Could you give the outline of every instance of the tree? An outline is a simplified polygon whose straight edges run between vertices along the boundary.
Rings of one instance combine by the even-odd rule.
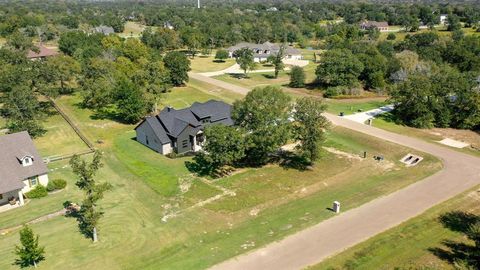
[[[318,159],[322,143],[325,139],[324,134],[329,125],[328,120],[321,114],[325,111],[326,107],[322,100],[303,97],[296,102],[293,116],[294,120],[294,138],[300,142],[298,148],[303,156],[307,158],[312,162]]]
[[[221,61],[221,62],[225,62],[225,58],[226,60],[229,56],[229,52],[227,50],[219,49],[221,50],[217,50],[215,55],[215,59]]]
[[[305,86],[305,74],[303,68],[298,66],[293,66],[290,73],[290,87],[297,88],[301,88]]]
[[[4,113],[7,118],[7,127],[11,133],[23,131],[28,131],[32,137],[37,137],[43,134],[45,131],[40,123],[43,119],[43,115],[40,104],[32,90],[25,86],[20,86],[14,88],[7,96],[3,107]]]
[[[387,36],[387,40],[395,40],[396,39],[396,35],[393,33],[389,33]]]
[[[244,100],[236,101],[233,106],[232,113],[232,118],[237,126],[244,129],[247,134],[246,139],[247,143],[246,152],[247,161],[253,164],[265,164],[268,160],[269,155],[285,144],[290,136],[290,125],[289,118],[291,110],[291,98],[283,92],[278,87],[270,86],[262,88],[256,88],[249,92]]]
[[[66,90],[65,87],[65,83],[70,81],[77,76],[76,75],[80,73],[81,69],[80,64],[73,58],[67,55],[60,55],[48,58],[46,64],[47,68],[53,72],[53,76],[54,80],[60,82],[60,92],[65,94]]]
[[[162,52],[166,50],[173,50],[179,47],[179,39],[175,31],[167,28],[160,27],[155,32],[150,28],[145,29],[142,34],[141,41],[148,46],[154,49],[156,49]]]
[[[454,32],[452,31],[460,30],[462,27],[460,20],[458,16],[454,14],[449,14],[447,18],[447,30]]]
[[[97,204],[100,199],[102,199],[105,192],[112,188],[108,182],[98,183],[94,178],[99,169],[104,165],[101,162],[101,154],[97,150],[94,154],[92,162],[88,164],[86,161],[80,159],[78,155],[74,155],[70,161],[70,165],[74,173],[78,178],[76,184],[79,189],[85,192],[85,197],[82,203],[77,219],[79,223],[80,230],[88,237],[92,238],[94,242],[98,242],[97,228],[99,219],[103,216],[103,212],[97,210]]]
[[[393,113],[397,118],[401,122],[409,126],[421,128],[430,128],[434,126],[435,116],[432,111],[433,103],[436,100],[433,95],[433,87],[429,78],[418,74],[410,75],[407,80],[401,83],[391,91],[390,95],[394,105]]]
[[[344,49],[333,49],[324,53],[316,70],[317,80],[328,86],[353,86],[358,80],[358,78],[364,68],[363,64],[357,58],[350,50]]]
[[[283,70],[285,65],[284,66],[283,59],[285,55],[285,46],[286,45],[282,44],[277,54],[273,55],[273,54],[268,57],[267,61],[272,64],[274,65],[275,69],[274,74],[274,78],[278,78],[278,76],[279,72]]]
[[[120,117],[124,122],[132,124],[137,122],[146,114],[148,105],[142,92],[137,85],[126,79],[121,79],[117,84],[115,88],[116,102],[118,111]]]
[[[234,52],[234,56],[238,65],[240,65],[240,69],[244,70],[244,74],[246,77],[248,70],[254,69],[255,65],[254,58],[254,54],[252,50],[248,48],[242,48]]]
[[[245,141],[244,134],[238,128],[221,125],[213,125],[215,126],[210,126],[205,129],[204,134],[207,139],[203,147],[203,151],[195,159],[198,164],[204,164],[205,168],[205,172],[210,174],[218,172],[219,169],[227,165],[231,166],[231,165],[245,157]]]
[[[200,31],[198,29],[190,27],[187,27],[183,29],[184,30],[180,33],[180,37],[183,43],[188,49],[192,57],[194,58],[196,54],[198,48],[202,47],[204,37]]]
[[[44,247],[39,247],[39,236],[37,235],[35,236],[31,228],[25,225],[20,232],[20,238],[21,246],[15,245],[15,253],[19,258],[14,262],[22,267],[28,267],[33,265],[36,269],[37,263],[45,259],[45,252]]]
[[[173,52],[168,52],[164,58],[165,67],[170,71],[170,77],[171,83],[175,86],[180,86],[184,84],[184,82],[188,82],[189,77],[188,76],[188,72],[190,69],[190,61],[184,53],[176,51],[171,51]]]

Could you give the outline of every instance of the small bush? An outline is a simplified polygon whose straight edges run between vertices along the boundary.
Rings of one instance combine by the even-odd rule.
[[[49,182],[47,186],[47,191],[50,192],[54,191],[55,190],[60,190],[65,188],[67,184],[65,180],[61,179],[54,179],[50,181]]]
[[[393,33],[389,33],[387,37],[387,40],[395,40],[396,39],[396,35]]]
[[[37,185],[35,188],[30,191],[26,193],[25,194],[26,197],[32,199],[44,197],[48,195],[48,192],[46,188],[42,185]]]
[[[297,88],[301,88],[305,86],[305,74],[303,68],[302,68],[298,66],[293,66],[290,75],[290,87]]]

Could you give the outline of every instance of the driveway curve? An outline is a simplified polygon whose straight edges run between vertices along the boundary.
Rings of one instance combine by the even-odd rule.
[[[397,191],[373,200],[354,209],[342,213],[334,217],[264,247],[228,260],[212,267],[211,269],[220,270],[235,270],[239,269],[258,270],[270,269],[281,270],[301,269],[318,263],[325,259],[366,240],[373,236],[398,225],[403,222],[420,214],[432,207],[440,203],[480,184],[480,158],[461,153],[439,145],[372,127],[327,113],[324,115],[334,124],[433,155],[442,160],[444,166],[442,170],[431,176]],[[222,82],[223,84],[218,86],[231,91],[247,93],[248,89]],[[214,81],[209,83],[217,85]]]

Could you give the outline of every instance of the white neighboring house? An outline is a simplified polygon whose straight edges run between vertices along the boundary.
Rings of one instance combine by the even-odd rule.
[[[29,191],[38,185],[48,186],[48,169],[38,152],[27,131],[0,136],[0,206],[9,203],[20,205],[24,204],[23,194]]]
[[[243,42],[233,46],[232,46],[227,49],[229,53],[229,57],[232,58],[234,57],[234,52],[238,50],[243,48],[247,48],[251,49],[254,53],[254,62],[265,62],[270,55],[276,55],[280,49],[280,45],[268,42],[261,44]],[[288,45],[285,50],[285,55],[284,59],[301,60],[302,56],[300,50],[294,48]]]
[[[441,14],[440,17],[440,24],[442,25],[446,25],[448,20],[448,14]]]

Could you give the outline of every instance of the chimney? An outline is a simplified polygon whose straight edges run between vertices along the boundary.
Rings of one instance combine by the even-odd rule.
[[[172,109],[172,107],[168,106],[167,108],[167,112],[170,112]]]

